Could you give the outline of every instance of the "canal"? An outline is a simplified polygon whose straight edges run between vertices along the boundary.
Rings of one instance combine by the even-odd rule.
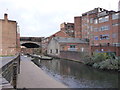
[[[39,66],[43,71],[53,78],[61,82],[71,88],[118,88],[118,73],[116,72],[105,71],[94,69],[89,66],[84,65],[84,64],[72,61],[60,59],[54,59],[50,61],[40,60],[34,59],[33,62]]]

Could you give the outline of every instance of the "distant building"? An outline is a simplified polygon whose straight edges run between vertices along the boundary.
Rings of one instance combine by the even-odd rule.
[[[4,19],[0,19],[0,38],[1,36],[0,41],[0,55],[14,55],[18,53],[19,53],[20,47],[20,37],[19,28],[16,21],[10,20],[8,20],[8,15],[6,14],[4,14]]]
[[[74,27],[74,23],[65,23],[65,22],[60,25],[60,30],[64,32],[70,36],[71,37],[75,37],[74,32],[75,34]]]
[[[52,38],[57,37],[63,37],[68,38],[76,36],[74,34],[74,24],[72,23],[62,23],[60,26],[60,31],[59,31],[48,37],[43,39],[42,42],[42,53],[47,53],[47,48],[48,44]]]
[[[43,39],[42,40],[42,53],[46,53],[45,54],[47,53],[47,48],[48,44],[52,38],[57,37],[67,37],[65,38],[71,37],[63,31],[59,31],[50,36]]]
[[[50,55],[57,56],[55,55],[59,56],[60,55],[60,51],[69,51],[84,52],[88,52],[89,50],[88,51],[89,47],[88,41],[87,43],[85,40],[81,40],[80,38],[67,38],[59,37],[55,37],[51,39],[48,45],[47,50],[47,54]]]

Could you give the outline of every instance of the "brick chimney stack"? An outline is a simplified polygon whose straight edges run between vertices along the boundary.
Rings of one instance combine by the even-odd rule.
[[[8,14],[5,13],[4,16],[4,20],[7,21],[8,19]]]

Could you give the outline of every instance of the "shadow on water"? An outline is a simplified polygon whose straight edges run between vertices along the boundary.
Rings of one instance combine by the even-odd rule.
[[[110,72],[98,70],[94,69],[89,66],[87,66],[83,64],[72,61],[60,59],[54,59],[50,61],[47,61],[34,59],[33,62],[36,64],[48,74],[52,77],[61,82],[65,84],[71,88],[118,88],[118,73],[116,72]]]

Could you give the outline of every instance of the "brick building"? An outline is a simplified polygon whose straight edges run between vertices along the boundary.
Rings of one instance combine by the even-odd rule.
[[[84,39],[88,41],[89,41],[89,49],[90,55],[95,52],[107,52],[114,53],[118,56],[120,56],[120,11],[109,11],[105,9],[101,8],[96,8],[94,9],[89,11],[82,14],[82,16],[80,16],[74,17],[74,23],[62,23],[60,26],[60,31],[52,35],[46,39],[44,39],[48,41],[48,42],[54,37],[62,37],[71,38],[69,37],[78,38]],[[47,42],[46,46],[46,48],[48,44]]]
[[[59,31],[48,37],[43,39],[42,42],[42,53],[47,53],[47,47],[50,40],[54,37],[65,37],[66,38],[75,37],[75,36],[74,32],[75,34],[74,30],[74,23],[67,23],[63,22],[65,23],[60,24],[60,31]]]
[[[64,32],[71,37],[75,37],[75,36],[74,32],[75,34],[74,29],[74,23],[65,23],[65,22],[60,25],[60,30]]]
[[[42,39],[42,53],[47,53],[47,47],[50,40],[54,37],[67,37],[65,38],[70,37],[68,34],[66,34],[64,30],[60,30],[62,31],[59,31],[49,37],[45,37],[47,38]]]
[[[120,11],[116,12],[114,11],[110,11],[100,8],[95,8],[95,9],[82,14],[81,19],[82,17],[82,22],[80,18],[75,18],[75,20],[74,24],[76,28],[76,25],[79,26],[79,29],[76,30],[80,30],[80,31],[82,34],[82,38],[87,39],[90,41],[90,45],[91,51],[90,51],[91,53],[96,52],[112,52],[116,53],[117,56],[120,56],[120,28],[119,29],[120,25]],[[80,34],[80,38],[81,38],[81,34],[77,33],[76,35],[75,33],[75,37],[78,37]],[[76,24],[78,23],[78,25]]]
[[[20,49],[20,38],[19,40],[20,34],[18,28],[19,28],[16,21],[10,20],[8,20],[8,15],[6,14],[4,14],[4,19],[0,19],[0,38],[1,36],[0,43],[0,55],[14,55],[18,53]]]
[[[83,40],[79,38],[71,38],[59,37],[56,37],[52,38],[48,44],[47,50],[47,54],[50,55],[55,56],[59,56],[60,55],[60,51],[65,51],[80,52],[88,52],[89,50],[89,43],[85,41],[87,40]]]

